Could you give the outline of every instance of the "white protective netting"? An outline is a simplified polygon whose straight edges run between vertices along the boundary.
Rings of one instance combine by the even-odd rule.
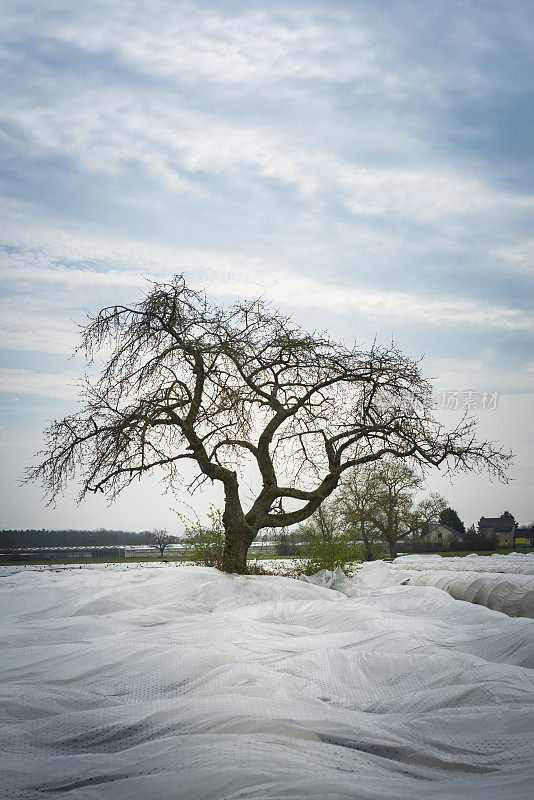
[[[503,612],[511,616],[525,616],[534,618],[534,556],[530,554],[512,554],[484,557],[471,556],[452,558],[442,558],[438,556],[422,556],[410,555],[397,558],[391,565],[393,574],[399,583],[408,581],[411,586],[433,586],[445,590],[454,598],[486,606],[491,609]]]
[[[367,562],[355,567],[355,573],[351,578],[339,567],[333,571],[322,570],[310,576],[300,575],[299,580],[308,583],[341,592],[348,597],[360,597],[369,595],[372,590],[391,587],[401,582],[392,575],[388,565],[384,561],[379,560],[371,562]]]
[[[391,565],[393,569],[402,569],[417,570],[436,569],[462,571],[473,571],[480,572],[534,575],[534,553],[521,553],[515,552],[505,555],[496,553],[489,556],[480,556],[473,554],[461,557],[450,557],[433,554],[411,554],[397,557]]]
[[[2,631],[2,796],[19,800],[58,797],[75,800],[147,800],[263,798],[459,799],[520,800],[531,795],[534,772],[532,768],[534,623],[457,601],[433,587],[359,588],[360,596],[350,597],[317,585],[274,576],[228,576],[208,568],[181,568],[170,565],[158,568],[43,570],[13,572],[0,580]]]

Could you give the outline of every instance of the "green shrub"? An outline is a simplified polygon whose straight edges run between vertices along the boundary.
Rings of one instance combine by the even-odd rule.
[[[212,525],[204,526],[197,520],[196,524],[187,524],[186,529],[186,534],[183,540],[188,552],[188,558],[197,564],[222,569],[222,563],[225,539],[225,535],[221,511],[211,506],[208,516]]]
[[[363,558],[363,547],[359,544],[355,544],[350,538],[348,534],[335,532],[329,535],[324,535],[319,533],[311,534],[303,549],[303,560],[299,566],[299,571],[307,575],[312,575],[321,570],[333,571],[338,567],[349,574],[353,562],[361,562]]]
[[[247,562],[247,566],[246,575],[271,575],[272,573],[265,569],[260,562],[259,563],[257,559]]]

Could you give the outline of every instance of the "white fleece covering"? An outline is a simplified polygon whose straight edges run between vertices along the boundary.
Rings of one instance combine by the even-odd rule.
[[[526,616],[534,619],[534,554],[524,554],[514,553],[509,555],[475,556],[441,558],[441,556],[405,556],[397,558],[391,565],[392,573],[398,582],[407,582],[412,586],[433,586],[445,590],[456,599],[463,600],[484,606],[514,616]]]
[[[0,579],[2,634],[1,748],[3,773],[0,795],[13,800],[56,798],[68,800],[217,800],[293,798],[378,800],[425,799],[521,800],[531,796],[534,777],[532,753],[533,711],[534,622],[458,601],[434,587],[393,586],[352,597],[317,585],[274,576],[228,576],[213,569],[168,567],[14,570]]]

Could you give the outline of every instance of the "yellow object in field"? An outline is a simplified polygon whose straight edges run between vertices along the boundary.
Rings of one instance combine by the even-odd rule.
[[[526,544],[526,538],[515,538],[515,543],[522,544]]]

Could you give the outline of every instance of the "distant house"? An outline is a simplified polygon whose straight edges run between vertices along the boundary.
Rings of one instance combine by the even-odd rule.
[[[478,530],[480,535],[489,540],[494,540],[498,547],[513,548],[517,526],[517,524],[513,516],[510,512],[506,511],[498,518],[491,518],[481,517],[478,524]]]
[[[448,526],[441,523],[431,524],[426,525],[421,534],[422,541],[431,544],[435,544],[439,547],[441,544],[442,549],[449,549],[451,542],[459,540],[461,535],[458,531]]]

